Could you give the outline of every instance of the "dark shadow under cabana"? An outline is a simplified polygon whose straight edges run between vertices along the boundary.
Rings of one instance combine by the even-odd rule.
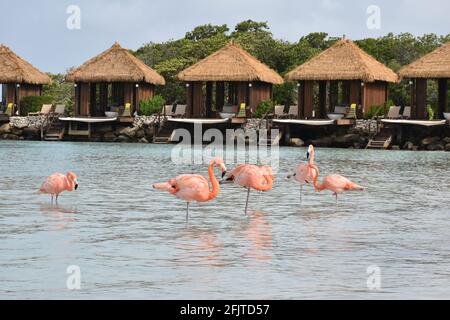
[[[398,77],[393,71],[366,53],[350,40],[342,39],[329,48],[288,73],[285,77],[289,80],[298,82],[298,119],[336,119],[346,116],[351,111],[350,106],[354,108],[352,118],[361,117],[368,113],[371,108],[382,106],[387,100],[389,82],[398,82]]]
[[[18,56],[7,47],[3,45],[0,45],[0,83],[2,91],[0,111],[0,118],[7,118],[10,116],[23,113],[21,109],[21,102],[24,97],[31,96],[40,96],[42,93],[42,86],[45,84],[50,84],[51,80],[48,75],[38,70],[29,63]]]
[[[187,118],[233,118],[237,116],[244,118],[252,115],[262,101],[272,99],[272,84],[283,84],[283,79],[274,71],[251,55],[237,44],[231,43],[224,47],[178,74],[178,79],[186,82],[187,100]]]

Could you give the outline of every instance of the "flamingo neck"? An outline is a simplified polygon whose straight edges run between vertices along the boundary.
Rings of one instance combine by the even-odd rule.
[[[66,190],[69,191],[73,191],[74,187],[74,183],[72,179],[66,176]]]
[[[209,200],[213,199],[214,198],[218,195],[220,189],[219,184],[214,174],[214,168],[215,164],[213,160],[209,165],[208,170],[208,174],[211,182],[212,188],[212,189],[209,194],[208,199]]]
[[[315,171],[317,173],[314,175],[313,182],[314,187],[317,191],[321,191],[325,189],[324,185],[323,184],[319,184],[318,180],[319,174],[319,172],[316,166],[312,164],[311,169]]]
[[[309,165],[314,165],[314,152],[313,150],[310,154],[309,163]]]

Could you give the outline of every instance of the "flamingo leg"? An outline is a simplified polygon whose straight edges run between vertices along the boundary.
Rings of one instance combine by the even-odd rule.
[[[338,194],[336,193],[334,193],[336,202],[336,206],[338,203]]]
[[[56,198],[55,203],[58,204],[58,198],[59,194],[56,194]]]
[[[54,200],[54,196],[52,193],[51,195],[51,203],[52,205]]]
[[[250,192],[250,188],[247,188],[247,195],[245,209],[245,216],[247,213],[248,205]]]
[[[187,202],[186,211],[186,221],[188,221],[189,217],[189,202]]]

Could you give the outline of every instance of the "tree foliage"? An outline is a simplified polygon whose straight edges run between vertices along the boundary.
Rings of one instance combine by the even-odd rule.
[[[184,84],[175,78],[179,72],[216,51],[231,41],[238,43],[253,55],[283,76],[296,66],[305,62],[312,57],[331,46],[338,38],[330,37],[326,32],[316,32],[300,37],[295,43],[275,38],[271,32],[268,23],[249,20],[238,23],[232,30],[226,25],[217,25],[209,24],[198,26],[186,33],[184,38],[171,40],[160,43],[149,42],[134,52],[136,56],[160,73],[166,80],[166,86],[157,86],[156,93],[162,96],[169,103],[176,101],[184,104],[186,98]],[[395,71],[406,65],[450,40],[450,34],[443,36],[432,34],[417,36],[407,33],[396,34],[390,33],[377,38],[366,38],[355,41],[361,48],[381,62],[390,67]],[[274,95],[273,102],[277,104],[288,104],[295,103],[296,95],[296,88],[295,84],[287,82],[282,85],[275,85],[273,91]],[[390,85],[389,97],[396,104],[406,104],[409,100],[410,90],[408,82]],[[68,92],[68,87],[58,80],[55,86],[46,89],[58,96],[57,92]],[[436,86],[431,84],[429,88],[429,103],[433,106],[436,95],[434,91]]]

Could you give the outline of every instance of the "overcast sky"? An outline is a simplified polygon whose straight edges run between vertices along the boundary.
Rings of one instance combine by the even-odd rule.
[[[275,37],[295,42],[302,36],[311,32],[322,31],[334,36],[346,36],[353,39],[383,35],[390,33],[408,32],[418,35],[432,32],[441,35],[450,33],[450,21],[448,17],[450,10],[450,0],[321,0],[313,1],[291,0],[130,0],[70,0],[42,0],[38,1],[12,0],[0,0],[0,42],[5,44],[22,57],[43,71],[50,72],[63,72],[71,66],[78,66],[87,59],[110,47],[116,41],[126,48],[136,49],[149,41],[158,42],[183,37],[186,32],[198,25],[209,23],[216,24],[227,24],[232,28],[237,22],[248,19],[268,22]],[[81,12],[81,22],[80,29],[69,30],[65,24],[70,15],[65,12],[70,5],[77,5]],[[371,4],[380,7],[380,29],[369,29],[366,23],[370,15],[366,11]]]

